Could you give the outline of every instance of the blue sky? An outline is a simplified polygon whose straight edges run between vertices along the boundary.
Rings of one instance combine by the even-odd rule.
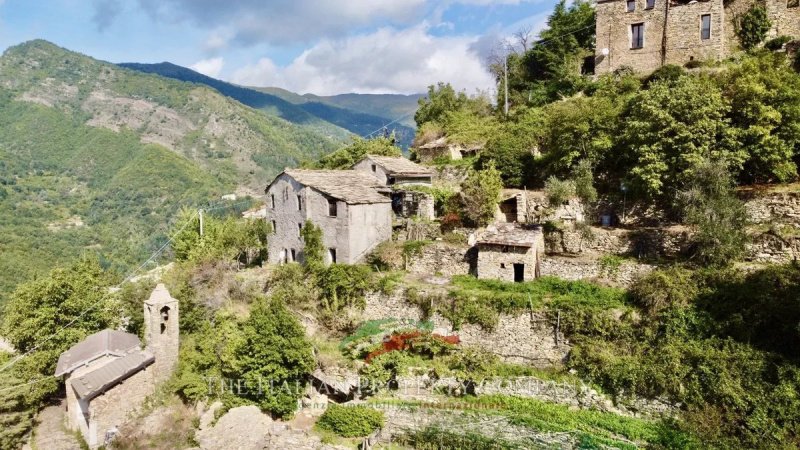
[[[111,62],[170,62],[193,68],[208,75],[246,85],[283,87],[301,93],[310,92],[323,95],[347,92],[374,93],[411,93],[424,91],[427,85],[443,80],[468,91],[491,89],[493,83],[483,65],[494,43],[520,29],[540,30],[556,0],[452,0],[437,2],[426,0],[223,0],[0,0],[0,44],[3,48],[36,38],[46,39],[66,48]]]

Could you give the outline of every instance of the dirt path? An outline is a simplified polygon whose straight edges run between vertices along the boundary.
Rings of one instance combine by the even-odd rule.
[[[64,401],[60,405],[45,407],[37,416],[32,441],[23,448],[35,450],[80,450],[80,446],[76,438],[67,432],[64,423],[64,417],[66,410]]]

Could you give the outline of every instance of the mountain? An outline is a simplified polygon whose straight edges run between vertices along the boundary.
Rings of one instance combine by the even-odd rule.
[[[416,109],[416,96],[403,96],[385,95],[363,96],[359,94],[348,94],[330,97],[320,97],[307,94],[303,96],[276,88],[253,88],[240,86],[209,77],[184,67],[166,62],[155,64],[123,63],[118,65],[126,68],[208,86],[244,104],[282,118],[294,123],[313,127],[322,132],[334,135],[336,130],[345,130],[360,136],[366,136],[378,132],[389,123],[388,128],[395,132],[400,145],[406,148],[412,143],[414,135],[413,114]],[[406,120],[391,124],[397,117]],[[408,117],[412,119],[409,126]]]
[[[397,119],[400,124],[413,128],[417,127],[414,121],[414,114],[418,108],[418,99],[425,97],[425,94],[402,95],[398,94],[360,94],[350,93],[331,96],[319,96],[312,94],[297,94],[278,87],[266,87],[262,88],[254,87],[253,89],[278,96],[291,103],[300,104],[307,102],[318,102],[353,110],[382,117],[392,121]]]
[[[137,72],[63,49],[45,41],[37,40],[9,48],[0,58],[0,255],[0,297],[18,282],[87,254],[97,254],[105,265],[125,270],[142,261],[165,242],[165,234],[181,208],[217,202],[222,193],[260,193],[270,178],[283,168],[336,149],[337,142],[310,129],[257,111],[204,86]]]

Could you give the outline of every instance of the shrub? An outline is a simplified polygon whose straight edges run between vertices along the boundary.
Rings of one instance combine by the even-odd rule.
[[[362,437],[367,436],[384,425],[385,419],[383,412],[364,406],[343,406],[331,404],[322,415],[317,423],[317,425],[320,429],[333,432],[342,437]]]
[[[758,46],[766,37],[771,27],[771,23],[769,19],[765,7],[758,5],[754,5],[741,17],[738,29],[736,30],[741,44],[744,49],[749,51]]]
[[[696,279],[691,271],[678,267],[672,267],[667,269],[656,270],[636,280],[630,290],[631,297],[635,303],[650,314],[655,314],[672,307],[687,307],[699,293],[699,287]]]
[[[764,44],[765,48],[772,51],[777,51],[782,49],[785,44],[792,41],[793,37],[784,35],[771,39]]]
[[[554,176],[552,176],[545,182],[545,191],[550,208],[557,208],[568,201],[576,195],[576,187],[574,182],[567,180],[560,180]]]
[[[463,211],[465,218],[469,220],[474,226],[484,226],[488,224],[494,216],[501,190],[503,186],[499,171],[495,169],[494,164],[490,162],[486,169],[478,171],[470,170],[466,179],[462,184],[462,191]]]
[[[703,66],[703,62],[699,60],[691,60],[686,63],[685,63],[684,67],[688,69],[694,69],[699,68]]]
[[[618,275],[621,267],[624,260],[622,257],[615,255],[607,255],[602,256],[599,261],[600,273],[601,274],[613,279]]]

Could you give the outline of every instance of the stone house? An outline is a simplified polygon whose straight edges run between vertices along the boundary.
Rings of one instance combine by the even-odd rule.
[[[80,431],[90,448],[95,448],[108,444],[115,435],[118,429],[149,395],[154,393],[158,384],[169,378],[177,363],[179,340],[179,316],[178,301],[172,298],[164,285],[159,284],[144,305],[145,333],[146,347],[142,349],[142,343],[136,335],[120,331],[107,329],[89,336],[60,355],[55,372],[55,377],[64,377],[66,392],[66,420],[69,430]]]
[[[426,220],[431,220],[435,219],[434,200],[430,194],[415,190],[413,186],[431,186],[434,173],[431,169],[413,162],[403,157],[390,157],[369,155],[353,166],[354,170],[372,175],[383,185],[392,188],[385,192],[390,196],[392,203],[392,209],[398,218],[420,218]]]
[[[477,263],[477,278],[482,279],[495,279],[512,282],[519,282],[532,281],[540,276],[540,263],[545,251],[543,234],[540,229],[527,229],[514,226],[503,225],[496,227],[490,227],[477,241],[478,254]]]
[[[464,146],[459,144],[449,143],[446,137],[442,137],[433,141],[417,147],[414,150],[418,160],[423,163],[429,164],[437,160],[460,160],[466,157],[474,156],[482,149],[482,145],[478,144],[468,146]]]
[[[756,4],[763,5],[772,24],[768,38],[786,35],[800,38],[800,3],[796,0],[690,0],[598,0],[596,7],[596,38],[595,73],[600,74],[610,73],[622,67],[631,67],[635,72],[649,73],[666,64],[682,65],[694,60],[721,60],[740,50],[739,40],[736,34],[740,17]]]
[[[286,169],[271,182],[265,190],[267,198],[266,219],[272,226],[273,234],[268,241],[269,262],[273,264],[302,261],[304,244],[300,232],[306,221],[311,221],[322,229],[327,262],[352,264],[360,261],[380,243],[391,239],[393,218],[391,199],[378,191],[386,188],[374,176],[355,170],[310,170]]]
[[[585,223],[586,219],[585,205],[576,197],[572,198],[560,205],[550,206],[545,191],[533,191],[514,189],[503,189],[495,216],[496,221],[502,223],[540,223],[550,220],[562,221],[571,224]]]

